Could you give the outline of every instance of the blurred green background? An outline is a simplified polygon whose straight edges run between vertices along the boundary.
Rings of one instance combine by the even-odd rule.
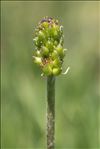
[[[33,42],[32,37],[33,39],[34,30],[38,22],[45,16],[50,16],[59,20],[64,27],[64,47],[68,49],[63,66],[64,71],[69,65],[71,68],[69,72],[66,76],[60,76],[56,78],[56,131],[55,135],[56,139],[56,149],[95,149],[99,148],[99,94],[99,65],[100,56],[99,49],[99,16],[100,2],[78,2],[70,1],[72,2],[48,1],[13,1],[1,1],[1,49],[2,47],[1,56],[1,83],[2,99],[1,103],[2,113],[1,125],[2,149],[46,149],[46,78],[41,78],[39,68],[34,64],[32,60]]]

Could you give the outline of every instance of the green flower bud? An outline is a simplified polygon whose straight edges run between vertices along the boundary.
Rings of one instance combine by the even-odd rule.
[[[54,44],[55,47],[56,45],[57,47],[58,43],[55,39]]]
[[[46,75],[52,75],[52,69],[50,65],[45,65],[42,70],[44,71],[42,72]]]
[[[49,39],[46,44],[46,47],[50,50],[48,51],[52,52],[54,48],[53,49],[53,44]]]
[[[49,56],[49,49],[47,47],[43,46],[41,49],[41,53],[43,57],[44,56],[45,58],[45,56]]]
[[[35,47],[35,49],[33,53],[34,62],[40,66],[44,75],[57,75],[61,74],[62,70],[63,59],[65,54],[65,49],[63,47],[63,29],[61,25],[60,27],[58,20],[53,19],[53,18],[48,17],[44,17],[39,23],[36,29],[35,30],[34,39],[33,39]]]
[[[36,56],[37,57],[41,57],[41,54],[39,50],[36,50],[36,54],[35,52]]]
[[[37,45],[38,37],[35,37],[33,40],[34,44]]]
[[[58,47],[56,49],[60,57],[63,58],[64,56],[64,50],[62,46],[60,45],[58,45]]]
[[[43,64],[42,63],[42,61],[40,57],[37,57],[33,56],[34,63],[38,64],[39,65]]]
[[[58,54],[56,50],[54,50],[51,54],[51,56],[52,60],[56,60],[54,59],[58,58]]]
[[[49,24],[47,22],[43,22],[42,25],[44,28],[48,28]]]
[[[45,37],[44,33],[42,33],[44,32],[40,30],[39,33],[38,38],[39,36],[39,40],[43,41],[43,40]]]
[[[61,68],[57,67],[59,68],[53,68],[53,75],[59,75],[61,72],[62,71]]]

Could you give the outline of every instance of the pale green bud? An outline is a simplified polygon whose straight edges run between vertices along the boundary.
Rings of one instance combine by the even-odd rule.
[[[41,54],[39,50],[36,51],[36,56],[39,57],[41,57]]]
[[[61,68],[57,67],[59,68],[53,68],[53,75],[59,75],[61,72],[62,71]]]
[[[56,50],[54,50],[51,54],[51,57],[54,61],[57,57],[58,59],[58,54]]]
[[[57,52],[62,59],[64,56],[64,50],[62,46],[60,45],[58,45],[57,49],[56,47]]]
[[[61,66],[61,62],[57,57],[53,62],[53,66],[56,67],[60,67]]]
[[[45,37],[44,33],[42,32],[44,31],[39,31],[39,36],[38,36],[40,40],[43,40]]]
[[[46,75],[52,75],[52,69],[50,65],[45,65],[42,70],[44,71],[42,72]]]
[[[49,51],[47,47],[43,46],[41,49],[41,52],[42,56],[48,56],[49,55]]]
[[[49,24],[47,22],[43,22],[42,25],[44,28],[48,28]]]
[[[43,64],[42,63],[42,61],[40,57],[37,57],[33,56],[34,63],[38,64],[39,65]]]
[[[52,52],[54,48],[53,47],[53,41],[52,43],[49,39],[46,44],[46,47],[50,50],[48,51]]]

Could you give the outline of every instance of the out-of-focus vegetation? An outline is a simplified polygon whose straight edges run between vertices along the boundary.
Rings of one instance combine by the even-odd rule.
[[[56,78],[56,145],[56,149],[95,149],[99,148],[99,86],[99,61],[100,57],[99,48],[99,18],[100,20],[99,11],[100,7],[99,6],[100,2],[78,2],[70,1],[72,2],[49,1],[39,2],[41,1],[34,2],[36,1],[7,1],[1,3],[1,49],[2,47],[1,56],[1,61],[2,63],[1,68],[2,102],[1,100],[2,108],[2,119],[1,123],[2,129],[1,133],[2,141],[2,149],[46,149],[46,137],[45,133],[46,129],[46,78],[41,78],[40,73],[41,73],[37,66],[33,63],[32,58],[33,43],[32,39],[33,37],[34,29],[38,22],[45,16],[50,16],[58,19],[64,27],[64,31],[65,39],[64,46],[69,49],[66,55],[63,67],[64,71],[69,65],[71,68],[69,72],[66,76],[60,76]]]

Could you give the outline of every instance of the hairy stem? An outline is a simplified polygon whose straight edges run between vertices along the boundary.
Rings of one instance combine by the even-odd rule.
[[[54,145],[55,137],[54,139],[55,131],[55,77],[53,76],[48,76],[47,79],[47,149],[54,149]]]

